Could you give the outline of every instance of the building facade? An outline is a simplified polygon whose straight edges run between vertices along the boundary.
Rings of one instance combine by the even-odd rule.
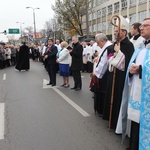
[[[109,36],[111,36],[113,32],[113,28],[114,29],[110,22],[110,19],[113,14],[121,15],[129,19],[129,23],[131,24],[135,22],[142,22],[144,18],[149,17],[150,17],[150,0],[87,0],[88,4],[88,27],[89,33],[90,35],[94,35],[100,32],[102,32]],[[85,18],[83,21],[83,29],[87,28],[86,27]]]

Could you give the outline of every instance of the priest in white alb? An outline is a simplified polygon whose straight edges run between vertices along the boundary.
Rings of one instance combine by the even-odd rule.
[[[119,121],[118,119],[118,123],[119,123],[121,119],[122,129],[123,140],[126,134],[127,120],[128,119],[132,121],[131,126],[131,131],[129,147],[127,150],[150,150],[150,18],[145,18],[147,19],[144,19],[140,27],[141,32],[141,36],[146,39],[145,40],[135,51],[130,61],[127,72],[126,77],[123,94],[122,99],[121,110],[120,115],[121,117]]]

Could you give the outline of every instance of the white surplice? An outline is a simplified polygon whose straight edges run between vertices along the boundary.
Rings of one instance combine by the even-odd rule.
[[[141,91],[140,93],[142,86],[141,88],[142,83],[141,85],[141,79],[139,79],[139,74],[134,74],[133,77],[129,78],[129,74],[128,74],[129,72],[128,71],[126,76],[128,76],[126,81],[128,85],[129,91],[127,96],[126,94],[126,96],[129,101],[130,102],[131,97],[133,102],[134,99],[136,103],[137,102],[136,106],[138,107],[138,102],[140,105],[141,97]],[[127,112],[128,120],[127,124],[126,133],[129,136],[131,126],[130,124],[130,120],[134,121],[135,122],[139,123],[140,113],[138,110],[134,109],[133,109],[130,107],[131,103],[130,103],[129,103]],[[136,58],[135,63],[130,64],[132,65],[136,64],[137,65],[142,65],[146,54],[146,50],[149,46],[150,48],[150,44],[148,44],[145,48],[144,44],[140,44],[142,45],[142,49],[138,54]],[[121,105],[118,121],[116,129],[115,133],[116,132],[118,134],[122,134],[122,112],[123,108],[122,107],[122,103]],[[136,49],[135,52],[136,54]]]
[[[116,126],[116,131],[114,131],[118,134],[122,134],[122,118],[121,114],[122,110],[122,104],[120,110],[120,111],[118,119],[117,128]],[[142,46],[143,44],[144,38],[140,36],[137,40],[133,40],[133,39],[132,37],[130,41],[133,43],[135,50],[139,48],[141,44]],[[129,137],[130,137],[131,125],[131,120],[128,119],[127,122],[127,126],[126,133],[128,136]],[[130,84],[129,89],[129,95],[125,95],[128,97],[130,97],[131,86],[131,80],[133,80],[133,78],[131,79],[128,78],[128,81],[130,81],[130,83],[127,84]],[[137,62],[135,63],[140,63],[137,59]],[[134,78],[136,78],[136,75],[134,75]]]
[[[102,46],[101,51],[99,55],[99,58],[101,57],[101,59],[101,60],[98,65],[99,66],[96,66],[94,70],[94,74],[95,74],[97,78],[101,79],[105,73],[108,68],[108,55],[107,50],[104,52],[104,54],[103,52],[106,48],[107,49],[108,46],[112,45],[113,44],[109,41],[107,41],[103,47]],[[103,56],[102,57],[101,56],[102,52],[103,53]]]

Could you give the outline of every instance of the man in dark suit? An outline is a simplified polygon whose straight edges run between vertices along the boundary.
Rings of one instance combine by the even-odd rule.
[[[74,87],[70,89],[75,89],[77,91],[81,90],[82,86],[81,74],[80,72],[82,69],[83,62],[82,57],[83,50],[83,46],[79,43],[78,38],[77,36],[73,36],[72,39],[73,45],[73,49],[74,50],[70,51],[70,55],[72,56],[72,62],[71,66],[72,74],[74,81]]]
[[[58,51],[56,45],[55,47],[53,39],[48,39],[48,44],[45,54],[45,59],[47,59],[47,67],[50,81],[49,82],[47,85],[50,85],[55,86],[56,84],[56,55]]]

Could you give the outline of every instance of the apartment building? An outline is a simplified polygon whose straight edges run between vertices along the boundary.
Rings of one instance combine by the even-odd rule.
[[[150,17],[150,0],[87,0],[88,2],[88,23],[89,33],[90,35],[94,35],[97,33],[102,32],[111,37],[114,28],[113,27],[110,22],[110,17],[114,14],[121,15],[128,18],[131,24],[135,22],[142,22],[143,19],[147,17]],[[85,29],[86,28],[85,24],[85,20],[83,17],[83,29]]]

